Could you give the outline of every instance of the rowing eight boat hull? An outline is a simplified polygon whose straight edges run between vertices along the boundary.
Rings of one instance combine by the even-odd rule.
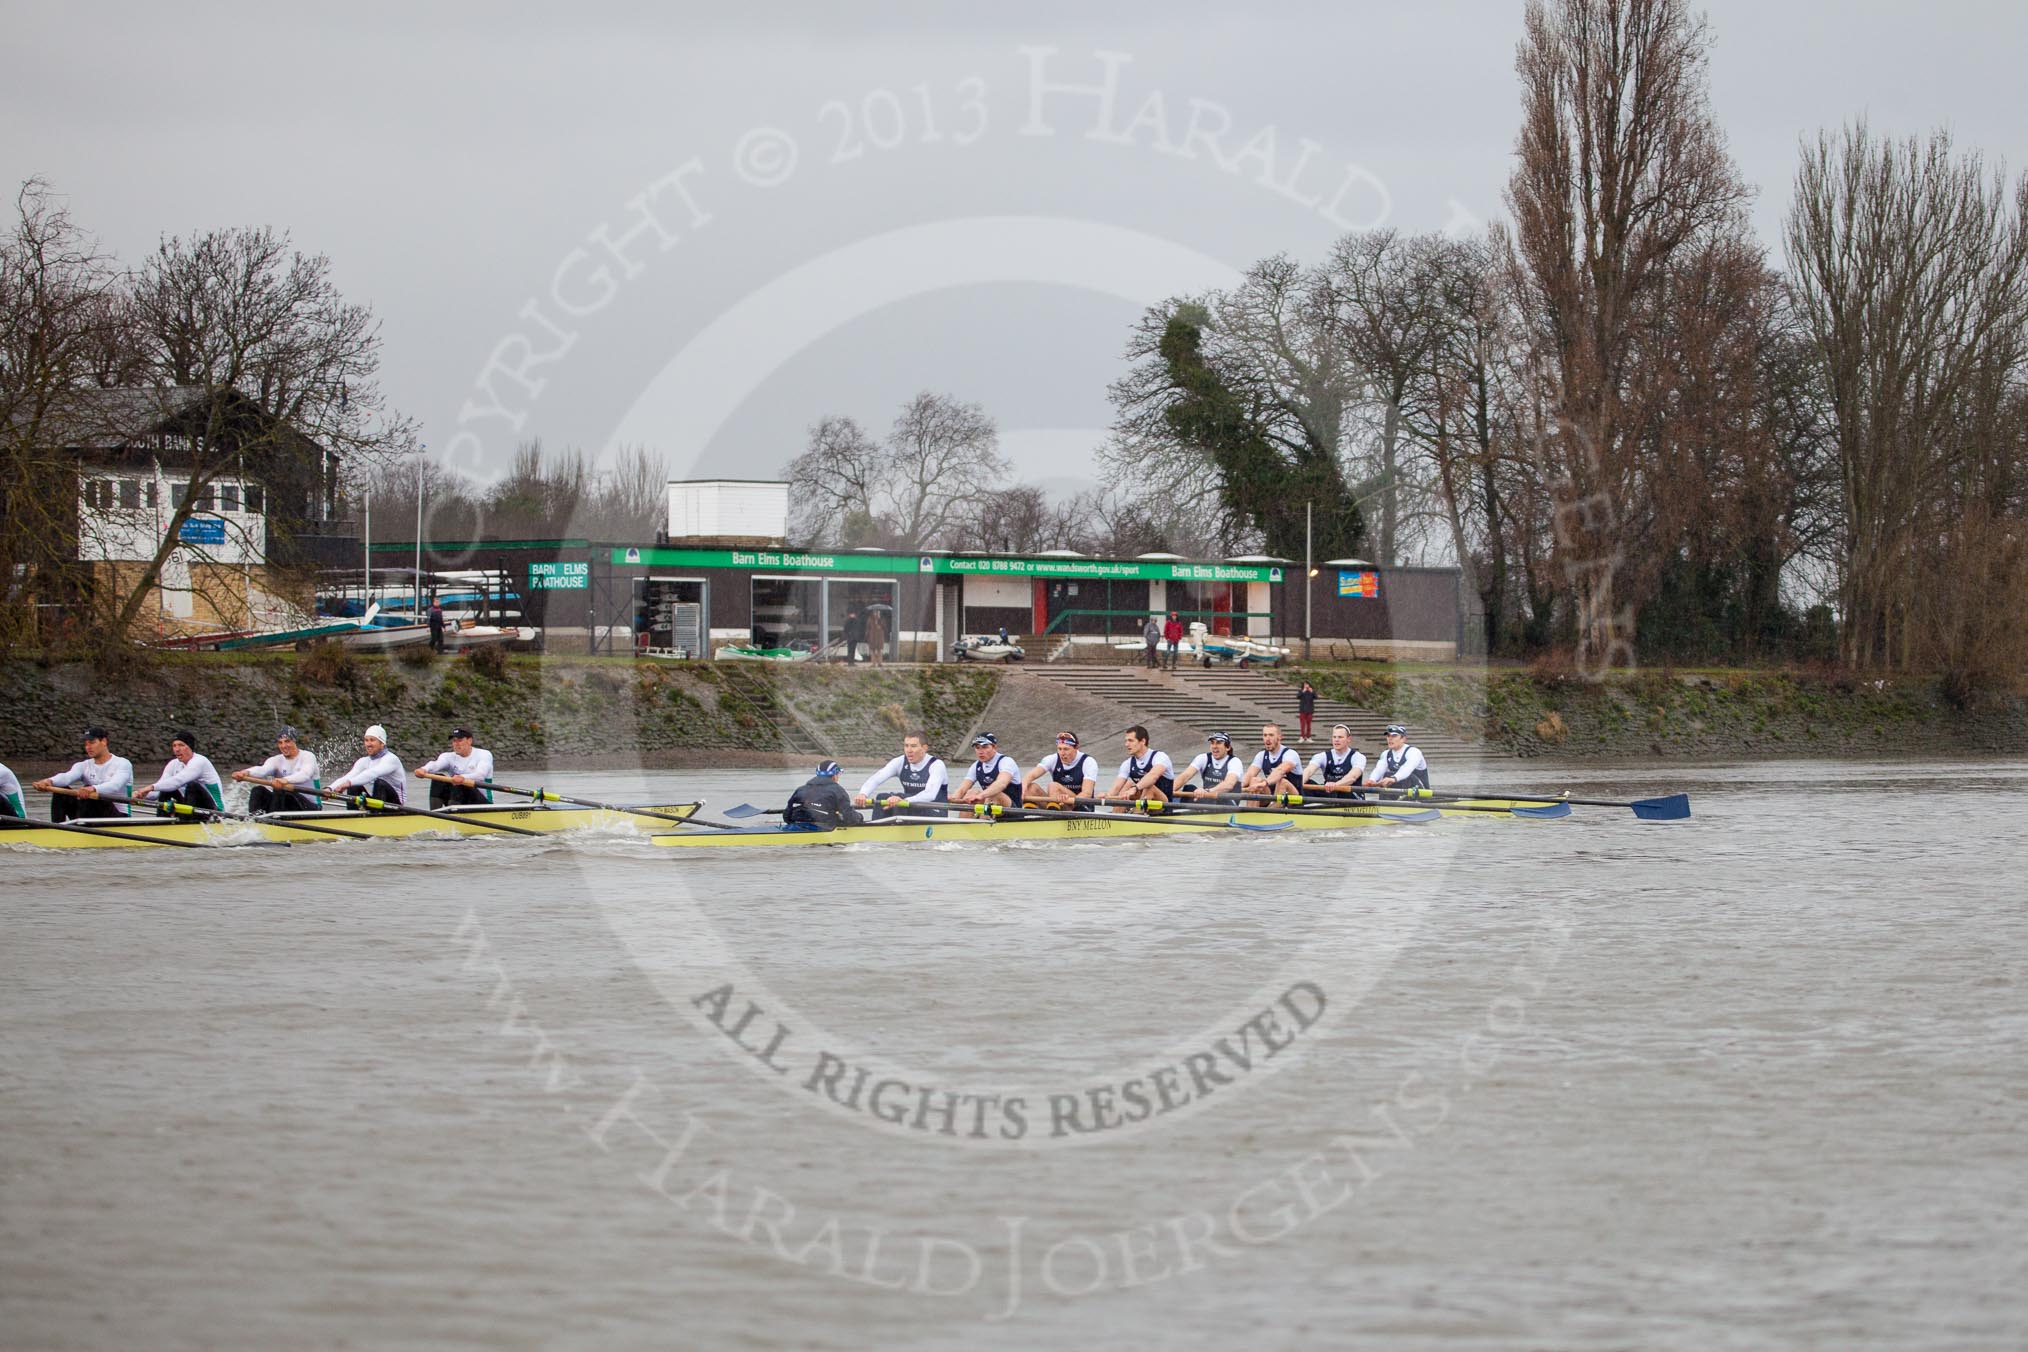
[[[1234,827],[1256,832],[1276,832],[1292,829],[1339,830],[1427,821],[1430,807],[1451,808],[1444,816],[1503,819],[1507,809],[1527,804],[1488,799],[1462,804],[1429,805],[1401,803],[1375,806],[1364,815],[1331,815],[1293,810],[1237,810],[1230,813],[1178,816],[1070,813],[1014,819],[952,818],[944,822],[876,823],[827,831],[794,830],[773,826],[711,832],[692,830],[654,835],[654,844],[672,847],[758,847],[994,841],[1099,840],[1229,830]],[[1487,812],[1456,811],[1465,806],[1490,808]]]
[[[687,818],[698,809],[698,802],[642,806],[642,813],[570,806],[493,805],[449,810],[451,819],[418,815],[341,811],[274,814],[256,821],[201,821],[147,817],[89,819],[75,824],[85,829],[72,831],[47,827],[8,828],[0,832],[0,844],[52,848],[161,848],[165,841],[207,845],[233,845],[258,842],[311,843],[349,839],[333,831],[382,838],[401,838],[431,835],[506,836],[513,833],[485,826],[492,821],[524,831],[551,832],[596,828],[653,831],[671,826],[667,818]]]

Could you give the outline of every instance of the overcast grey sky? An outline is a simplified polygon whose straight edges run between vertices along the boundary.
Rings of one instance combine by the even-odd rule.
[[[367,5],[302,15],[278,6],[4,7],[11,75],[0,89],[0,170],[10,184],[42,174],[113,252],[137,261],[162,234],[267,223],[331,258],[341,287],[384,319],[386,390],[421,420],[433,455],[490,478],[524,437],[597,449],[624,438],[664,452],[675,476],[770,476],[801,449],[808,424],[836,412],[883,430],[904,398],[927,387],[984,404],[1027,476],[1066,489],[1087,475],[1129,325],[1145,303],[1211,285],[1273,251],[1315,260],[1346,227],[1457,228],[1499,216],[1518,112],[1512,67],[1521,3],[1215,5],[1179,0],[1158,7],[1028,3],[991,16],[970,5],[591,6],[566,18],[553,7]],[[1992,159],[2028,163],[2019,69],[2028,23],[2020,6],[1970,3],[1793,5],[1715,0],[1713,101],[1745,177],[1760,189],[1755,222],[1775,253],[1799,136],[1862,114],[1896,135],[1944,125]]]

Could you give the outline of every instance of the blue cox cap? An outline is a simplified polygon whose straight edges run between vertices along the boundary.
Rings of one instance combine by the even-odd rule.
[[[1387,735],[1400,735],[1405,736],[1408,730],[1406,725],[1395,723],[1387,726],[1386,731]]]
[[[976,735],[971,744],[975,748],[997,745],[997,738],[995,734],[987,732]]]
[[[842,766],[834,760],[825,760],[816,769],[816,775],[823,777],[834,777],[842,773]]]
[[[1207,743],[1214,742],[1221,742],[1225,744],[1229,747],[1233,744],[1229,735],[1223,732],[1213,732],[1207,736]]]

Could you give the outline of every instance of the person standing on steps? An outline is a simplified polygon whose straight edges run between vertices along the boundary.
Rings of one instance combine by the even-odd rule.
[[[1158,616],[1151,614],[1144,625],[1145,663],[1149,669],[1160,669],[1161,665],[1160,647],[1163,637],[1163,624]]]
[[[1177,612],[1171,611],[1161,633],[1167,645],[1167,669],[1173,671],[1177,668],[1181,641],[1184,634],[1184,628]]]
[[[1307,679],[1302,682],[1297,697],[1299,721],[1299,740],[1306,742],[1312,739],[1312,726],[1317,698],[1313,685]]]
[[[431,598],[427,614],[429,630],[429,646],[433,652],[443,653],[445,645],[445,618],[443,608],[439,599],[434,594]]]

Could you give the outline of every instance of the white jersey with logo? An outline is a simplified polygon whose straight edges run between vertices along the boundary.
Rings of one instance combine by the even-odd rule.
[[[1264,749],[1255,756],[1249,764],[1265,778],[1277,765],[1288,764],[1291,768],[1291,782],[1301,769],[1301,758],[1292,748],[1284,746],[1277,752],[1271,754]]]
[[[1374,780],[1393,779],[1398,786],[1417,781],[1416,777],[1420,774],[1423,780],[1427,779],[1428,765],[1420,749],[1408,744],[1398,752],[1390,750],[1383,752],[1373,766],[1373,776]]]
[[[991,760],[984,762],[976,762],[967,770],[967,777],[980,792],[989,790],[998,776],[1004,772],[1007,776],[1006,790],[1011,791],[1020,786],[1022,775],[1021,767],[1007,755],[999,753]]]
[[[947,800],[949,788],[948,770],[941,759],[926,753],[921,764],[912,768],[905,755],[895,757],[868,778],[861,787],[857,796],[872,799],[879,788],[890,780],[902,781],[904,769],[914,768],[919,772],[926,766],[927,780],[923,788],[911,794],[882,794],[878,796],[903,796],[905,801],[926,803]]]
[[[1329,773],[1332,767],[1326,764],[1333,754],[1328,748],[1313,756],[1308,766],[1307,773],[1322,783],[1336,783],[1348,777],[1355,784],[1360,781],[1367,763],[1363,753],[1354,748],[1348,751],[1350,769],[1335,775]]]
[[[214,801],[222,801],[222,787],[220,778],[210,760],[202,754],[193,753],[187,762],[172,757],[165,765],[155,784],[148,791],[149,796],[174,794],[193,784],[200,785],[209,790]]]
[[[1151,750],[1144,761],[1139,762],[1131,756],[1122,761],[1116,778],[1126,780],[1131,786],[1152,772],[1159,778],[1173,778],[1175,773],[1173,763],[1167,753]],[[1139,764],[1139,774],[1134,772]]]
[[[378,756],[358,758],[339,783],[354,790],[370,790],[376,780],[385,779],[395,785],[397,802],[406,805],[406,773],[401,761],[390,751],[384,750]]]
[[[468,777],[479,783],[491,781],[494,771],[494,759],[490,750],[475,747],[469,755],[461,756],[453,751],[446,751],[419,768],[419,772]]]
[[[490,750],[475,747],[469,755],[461,756],[453,751],[443,752],[419,769],[428,773],[468,777],[473,780],[476,787],[482,788],[491,781],[494,771],[493,755]],[[492,802],[491,791],[485,791],[487,802]]]
[[[89,786],[99,791],[131,798],[134,775],[131,763],[125,758],[111,755],[103,765],[89,758],[76,763],[68,770],[51,777],[50,783],[59,787]],[[125,816],[129,809],[123,804],[115,804],[120,813]]]
[[[20,782],[14,772],[3,764],[0,764],[0,798],[9,801],[16,815],[25,816],[25,806]]]
[[[294,758],[285,757],[278,753],[272,756],[251,772],[255,777],[285,781],[292,790],[316,786],[321,775],[321,766],[314,753],[300,748]]]
[[[1195,772],[1199,788],[1209,791],[1214,791],[1222,787],[1230,780],[1236,780],[1242,764],[1235,755],[1226,757],[1222,767],[1214,767],[1212,758],[1208,752],[1194,757],[1187,768],[1186,773]]]
[[[1038,764],[1038,769],[1057,783],[1063,783],[1062,776],[1081,774],[1083,781],[1095,784],[1097,775],[1096,765],[1088,754],[1078,751],[1070,762],[1064,763],[1056,752],[1047,755]]]

